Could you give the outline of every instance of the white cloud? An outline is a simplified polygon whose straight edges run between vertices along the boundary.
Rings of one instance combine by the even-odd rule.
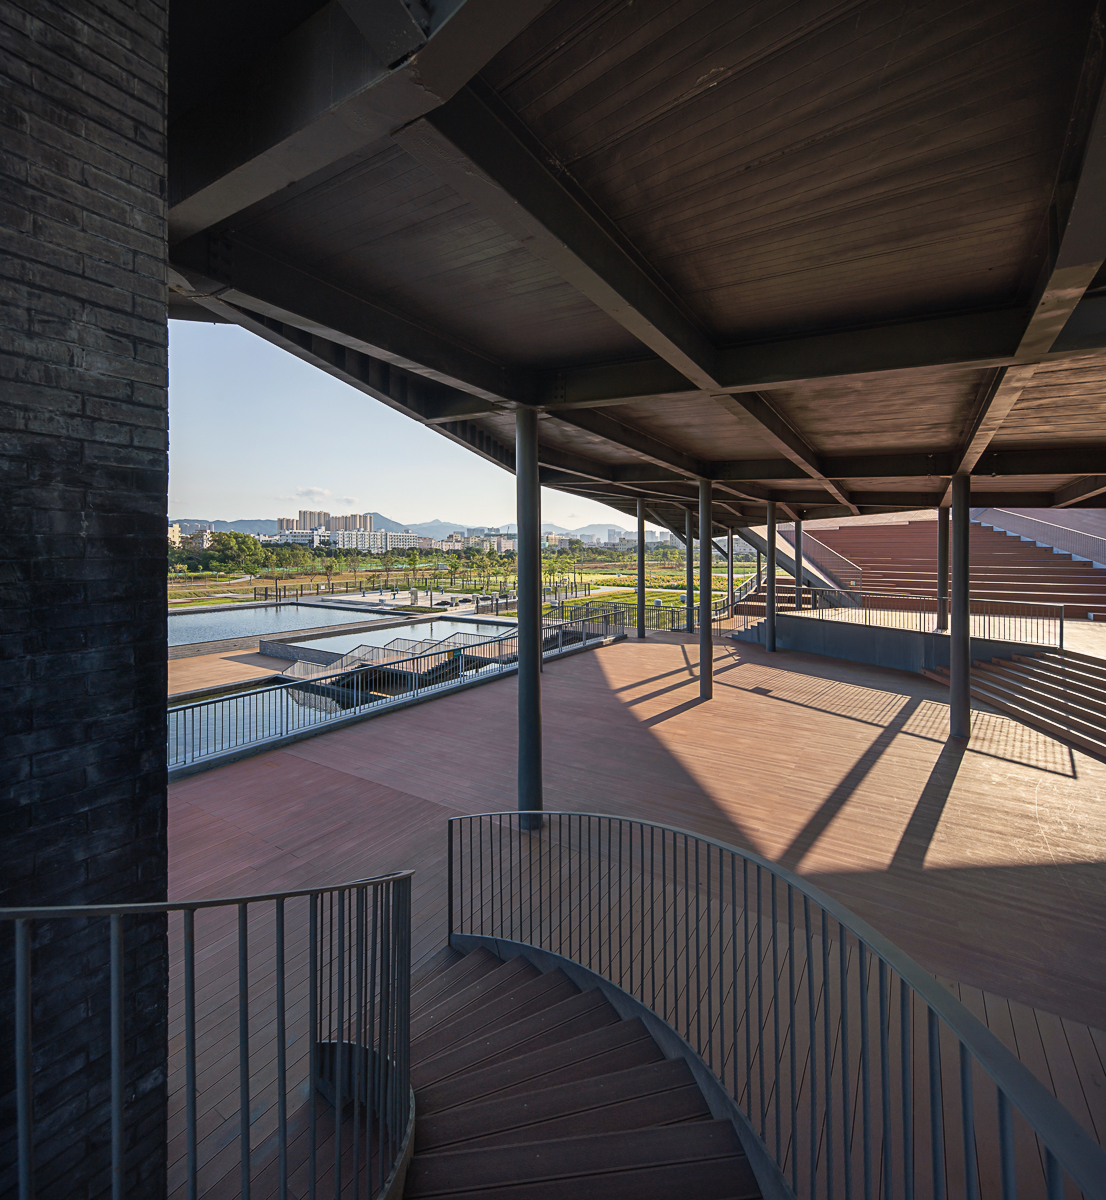
[[[324,500],[330,497],[332,493],[329,489],[314,487],[300,487],[295,489],[293,499],[307,500],[316,502]]]

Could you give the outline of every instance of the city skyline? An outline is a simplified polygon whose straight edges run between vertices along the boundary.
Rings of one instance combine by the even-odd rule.
[[[306,508],[333,512],[402,511],[411,525],[441,520],[443,511],[460,526],[502,526],[515,521],[515,480],[511,474],[345,384],[237,327],[171,320],[169,364],[170,453],[169,520],[210,519],[197,513],[244,513],[227,521],[273,519]],[[632,525],[632,519],[606,505],[542,488],[542,520],[571,529],[593,524]],[[268,511],[272,518],[250,515]]]

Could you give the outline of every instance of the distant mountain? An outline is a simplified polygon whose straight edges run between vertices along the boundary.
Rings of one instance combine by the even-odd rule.
[[[182,519],[171,522],[180,525],[182,534],[187,535],[205,527],[212,527],[216,532],[233,531],[250,534],[276,534],[278,522],[274,519],[260,519],[228,521],[194,518]],[[374,528],[391,532],[402,532],[408,529],[421,536],[431,537],[440,540],[455,532],[463,534],[468,527],[460,523],[442,521],[437,519],[422,523],[402,523],[376,512],[372,513]],[[595,523],[571,530],[557,524],[546,522],[541,525],[542,532],[574,535],[593,534],[601,540],[606,540],[608,529],[619,529],[625,531],[616,523]],[[505,534],[517,534],[517,525],[512,522],[496,527]]]

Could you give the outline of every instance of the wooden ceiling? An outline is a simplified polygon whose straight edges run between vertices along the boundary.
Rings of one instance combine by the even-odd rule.
[[[793,517],[825,517],[947,504],[952,474],[970,472],[978,504],[1034,507],[1106,504],[1106,66],[1101,5],[1087,2],[801,0],[791,5],[720,0],[281,0],[267,16],[253,0],[173,6],[170,159],[171,316],[236,322],[511,471],[516,407],[538,407],[543,483],[633,512],[642,497],[652,520],[681,530],[702,478],[713,481],[715,529],[761,523],[770,499]]]

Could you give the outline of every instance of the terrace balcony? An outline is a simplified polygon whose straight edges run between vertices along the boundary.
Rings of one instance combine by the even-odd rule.
[[[990,710],[974,708],[970,743],[948,738],[948,690],[919,676],[715,638],[713,701],[699,700],[699,635],[651,632],[644,643],[631,638],[546,665],[543,678],[546,808],[675,826],[761,857],[829,895],[912,958],[984,1024],[1099,1144],[1106,1138],[1106,957],[1100,932],[1106,917],[1106,820],[1101,811],[1106,765]],[[410,870],[411,975],[423,978],[464,916],[450,913],[446,825],[450,819],[514,808],[517,682],[512,677],[386,714],[181,780],[169,789],[170,899],[196,901],[327,888],[334,883]],[[236,1092],[239,998],[230,917],[202,928],[199,913],[194,977],[197,1060],[195,1194],[188,1187],[183,956],[171,933],[170,1195],[242,1195],[241,1124]],[[274,944],[259,915],[249,918],[252,1195],[275,1195],[272,984]],[[991,1114],[976,1129],[983,1196],[1002,1194],[992,1167],[998,1133]],[[946,1124],[949,1196],[965,1193],[952,1108]],[[1018,1173],[1018,1195],[1051,1195],[1042,1169]],[[915,1119],[921,1127],[928,1103],[921,1048],[915,1072]],[[289,969],[289,1014],[303,998],[304,980]],[[303,1180],[302,1131],[289,1170]],[[957,1093],[954,1059],[945,1062],[945,1089]],[[333,1151],[333,1122],[320,1137],[322,1158]],[[816,1194],[800,1170],[798,1195]],[[305,1092],[292,1097],[302,1118]]]

